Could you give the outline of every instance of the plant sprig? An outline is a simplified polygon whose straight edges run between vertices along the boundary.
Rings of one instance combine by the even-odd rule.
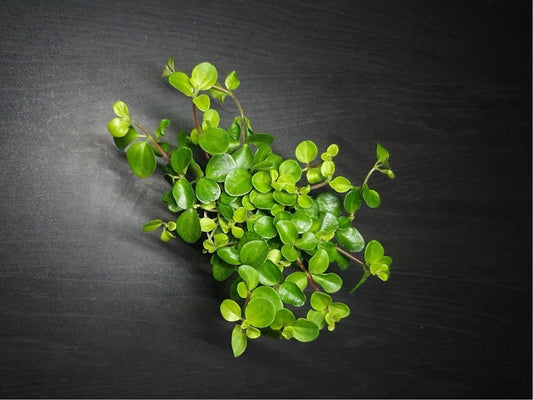
[[[178,236],[187,243],[202,241],[203,252],[209,254],[213,277],[218,281],[232,280],[229,296],[220,303],[220,313],[225,320],[234,324],[231,336],[231,344],[234,356],[238,357],[246,350],[248,342],[265,335],[303,342],[314,341],[325,327],[332,332],[339,321],[350,315],[349,305],[334,300],[332,295],[340,291],[344,283],[339,273],[353,261],[360,265],[363,271],[362,278],[350,292],[354,291],[372,275],[383,281],[388,281],[392,259],[386,255],[380,242],[372,240],[367,243],[354,225],[354,217],[363,204],[375,209],[381,202],[379,194],[367,184],[372,174],[377,171],[394,179],[389,163],[389,152],[378,143],[375,163],[359,186],[355,186],[348,178],[336,174],[334,158],[339,154],[339,147],[333,143],[319,155],[319,149],[312,140],[304,140],[295,147],[294,158],[284,158],[271,148],[274,138],[271,134],[254,131],[235,92],[241,83],[235,71],[230,72],[220,85],[217,68],[206,61],[195,66],[190,75],[175,69],[172,57],[162,73],[172,86],[191,99],[194,128],[188,133],[179,131],[177,141],[167,142],[165,130],[170,124],[169,119],[163,119],[152,135],[131,117],[128,106],[120,100],[113,104],[115,116],[107,125],[118,149],[126,152],[127,161],[133,173],[142,178],[152,175],[160,164],[170,188],[161,197],[168,210],[177,215],[176,219],[166,222],[156,218],[143,226],[143,231],[149,232],[161,229],[161,240],[168,241]],[[227,129],[220,127],[220,114],[212,106],[212,99],[222,103],[228,96],[233,100],[239,113]],[[352,253],[364,252],[363,261]],[[316,192],[320,187],[333,190]],[[206,157],[198,157],[199,149]]]

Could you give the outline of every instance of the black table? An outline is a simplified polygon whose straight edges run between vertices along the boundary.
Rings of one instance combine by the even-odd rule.
[[[0,231],[0,397],[531,397],[531,3],[527,1],[415,2],[288,1],[149,2],[103,1],[0,1],[1,162]],[[153,129],[163,117],[173,122],[168,132],[193,128],[189,103],[161,78],[161,69],[172,55],[178,68],[188,71],[198,62],[212,61],[224,74],[237,69],[242,83],[238,93],[255,130],[275,134],[274,148],[287,158],[300,141],[313,138],[320,147],[338,143],[337,172],[360,181],[372,163],[377,141],[389,149],[396,180],[377,175],[372,182],[383,198],[379,209],[362,211],[357,226],[367,239],[379,238],[394,261],[389,282],[370,280],[353,295],[343,291],[339,298],[351,305],[353,315],[311,344],[262,339],[251,344],[244,356],[234,360],[228,343],[232,326],[220,317],[218,307],[228,288],[212,279],[208,259],[198,248],[179,241],[161,243],[156,234],[143,234],[139,228],[150,219],[171,216],[159,200],[166,183],[158,176],[144,180],[134,177],[106,130],[114,100],[125,100],[138,121]],[[352,264],[344,279],[355,284],[361,272]],[[229,101],[223,108],[232,117],[237,111]]]

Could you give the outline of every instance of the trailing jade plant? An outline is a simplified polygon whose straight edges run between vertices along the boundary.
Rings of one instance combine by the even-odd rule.
[[[186,243],[202,242],[203,252],[209,255],[213,278],[219,281],[232,280],[230,292],[220,305],[220,313],[225,320],[233,324],[231,343],[234,356],[238,357],[246,350],[247,342],[263,335],[305,342],[315,341],[322,329],[333,331],[337,323],[350,314],[349,305],[334,300],[332,295],[344,287],[340,273],[353,261],[362,268],[362,278],[349,292],[353,292],[369,277],[374,276],[383,281],[388,279],[392,259],[385,254],[383,246],[376,240],[365,241],[354,225],[355,215],[363,205],[373,208],[380,206],[380,196],[368,183],[374,171],[395,178],[389,164],[389,152],[378,143],[375,162],[360,185],[354,185],[350,179],[336,174],[334,160],[340,148],[334,143],[321,152],[312,140],[304,140],[295,147],[294,158],[284,158],[272,149],[273,135],[254,131],[235,92],[240,84],[236,71],[230,72],[221,85],[217,69],[212,64],[204,62],[195,66],[190,75],[175,70],[172,57],[163,72],[171,86],[191,99],[194,128],[188,133],[180,130],[176,140],[166,141],[166,129],[171,122],[164,118],[152,134],[131,116],[128,106],[122,101],[115,102],[112,109],[117,116],[109,121],[108,128],[117,147],[126,153],[127,162],[134,174],[142,178],[152,175],[159,164],[170,187],[160,198],[169,211],[178,216],[169,220],[155,219],[143,225],[144,232],[159,230],[161,240],[168,241],[179,236]],[[212,105],[213,100],[221,103],[231,97],[239,112],[227,129],[220,126],[220,114]]]

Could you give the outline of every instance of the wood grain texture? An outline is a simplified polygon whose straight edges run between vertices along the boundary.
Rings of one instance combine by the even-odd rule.
[[[0,2],[0,163],[0,397],[14,397],[335,398],[508,397],[531,398],[531,3],[526,1],[416,2],[356,1],[146,1],[4,1]],[[160,79],[160,70],[170,55],[185,70],[207,59],[224,71],[237,70],[241,79],[240,97],[255,129],[276,135],[275,148],[286,157],[301,140],[312,138],[323,148],[332,142],[339,143],[338,172],[361,180],[372,162],[376,141],[388,148],[397,179],[374,178],[383,200],[380,210],[362,212],[357,225],[367,239],[379,238],[394,259],[390,282],[369,282],[355,295],[341,294],[340,299],[350,304],[353,316],[309,345],[266,340],[254,341],[243,358],[232,359],[229,344],[230,326],[219,317],[218,306],[228,289],[210,278],[209,264],[198,248],[178,242],[164,244],[139,229],[147,220],[166,215],[159,198],[166,185],[158,179],[135,179],[105,130],[114,100],[122,99],[145,126],[154,127],[162,117],[172,119],[172,129],[192,128],[187,103]],[[344,280],[356,282],[360,273],[354,266]]]

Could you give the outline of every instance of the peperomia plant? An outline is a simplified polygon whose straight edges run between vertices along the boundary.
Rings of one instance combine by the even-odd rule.
[[[308,342],[315,340],[324,328],[333,331],[337,323],[351,313],[348,305],[334,300],[332,295],[342,288],[343,280],[335,270],[345,270],[352,260],[362,267],[362,278],[349,292],[355,291],[370,275],[387,281],[392,260],[377,240],[371,240],[366,245],[362,235],[354,226],[355,215],[363,204],[373,209],[380,205],[380,195],[369,187],[369,177],[376,171],[395,178],[388,161],[389,153],[383,146],[377,145],[377,159],[360,186],[354,186],[349,178],[335,174],[335,160],[340,148],[333,143],[321,154],[313,141],[305,140],[297,145],[294,152],[295,158],[284,158],[271,149],[273,135],[254,132],[235,91],[241,84],[235,71],[228,74],[223,85],[219,83],[217,69],[212,64],[204,62],[195,66],[190,75],[175,70],[172,57],[162,72],[172,86],[191,99],[194,127],[189,134],[181,130],[171,143],[163,140],[170,121],[164,118],[152,135],[132,118],[126,104],[119,100],[112,106],[116,117],[109,122],[108,129],[119,149],[126,152],[127,161],[133,173],[142,178],[152,175],[160,163],[170,187],[161,200],[176,217],[168,221],[156,218],[143,226],[145,232],[161,229],[160,240],[167,241],[178,236],[188,244],[202,240],[203,252],[210,255],[213,277],[218,281],[233,279],[228,297],[220,303],[220,313],[224,319],[234,324],[230,340],[234,356],[238,357],[246,350],[248,339],[256,339],[263,335]],[[220,114],[211,106],[214,99],[222,103],[229,96],[235,103],[239,114],[227,129],[220,127]],[[363,252],[362,260],[351,253]]]

